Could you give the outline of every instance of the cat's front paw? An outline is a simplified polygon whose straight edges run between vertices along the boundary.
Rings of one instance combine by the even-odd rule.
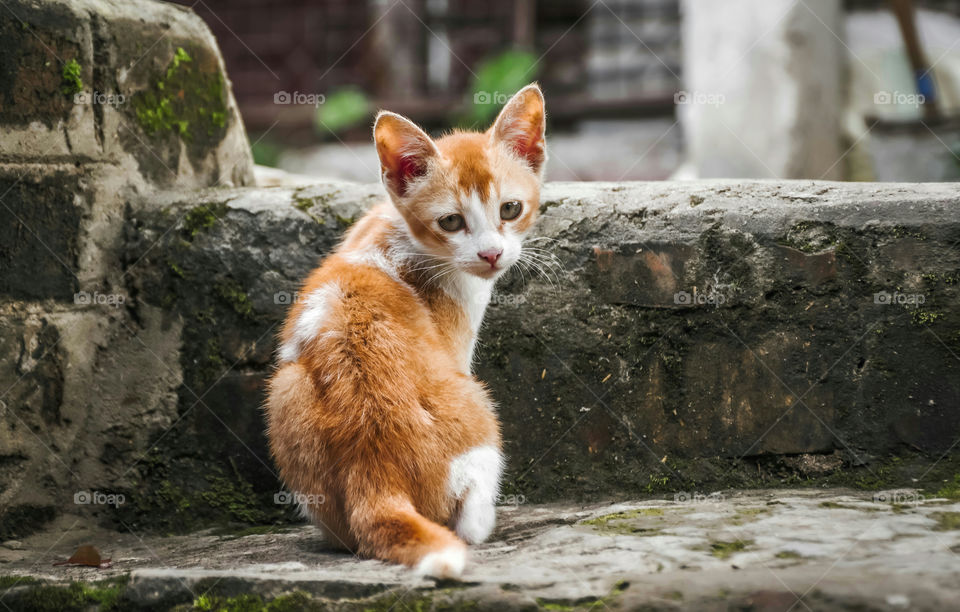
[[[492,446],[479,446],[455,458],[450,464],[449,483],[450,494],[461,503],[460,511],[454,522],[455,531],[462,539],[471,544],[479,543],[487,539],[494,528],[496,515],[495,505],[499,490],[499,482],[503,467],[503,458],[499,450]]]
[[[461,514],[455,525],[456,534],[469,544],[477,544],[486,540],[492,532],[495,525],[496,514],[495,501],[485,498],[473,493],[469,493],[463,505]]]

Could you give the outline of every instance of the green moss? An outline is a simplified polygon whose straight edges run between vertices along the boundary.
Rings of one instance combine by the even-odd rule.
[[[655,535],[662,530],[655,528],[646,528],[630,523],[633,518],[663,516],[664,512],[662,508],[641,508],[633,510],[608,514],[583,521],[579,524],[591,526],[596,531],[609,535],[627,535],[644,536]]]
[[[61,91],[64,95],[71,96],[81,92],[83,89],[83,82],[81,76],[82,68],[76,59],[72,59],[64,64],[61,74]]]
[[[691,207],[695,207],[703,203],[705,201],[705,197],[693,194],[689,198],[689,202]]]
[[[616,607],[615,600],[629,588],[630,583],[626,581],[619,581],[614,586],[609,594],[605,596],[597,598],[586,598],[576,601],[552,600],[544,598],[537,598],[537,604],[541,610],[565,611],[586,610],[593,610],[610,609],[610,605]]]
[[[396,610],[408,610],[412,612],[464,612],[478,610],[480,606],[474,601],[455,598],[455,594],[461,588],[447,588],[445,589],[436,589],[426,593],[422,592],[410,595],[407,591],[400,594],[392,593],[361,604],[356,608],[368,612],[388,612]]]
[[[735,541],[715,541],[710,543],[710,553],[715,557],[722,559],[726,559],[736,553],[743,551],[749,546],[753,544],[753,540],[739,540]]]
[[[930,518],[934,519],[938,523],[933,528],[934,531],[945,531],[960,530],[960,512],[944,511],[946,512],[936,512],[930,514]]]
[[[172,60],[167,70],[166,75],[166,79],[172,79],[176,72],[184,62],[192,62],[192,59],[186,51],[182,48],[178,47]]]
[[[235,280],[231,279],[224,279],[216,284],[215,288],[218,295],[238,314],[246,318],[251,318],[253,314],[253,306],[247,294]]]
[[[132,102],[137,121],[148,135],[168,133],[176,134],[185,141],[192,141],[197,136],[210,137],[221,131],[226,126],[226,91],[223,77],[218,68],[212,72],[203,72],[187,51],[178,46],[173,58],[162,75],[156,80],[153,87],[134,96]]]
[[[912,322],[914,325],[921,326],[929,325],[940,319],[944,316],[944,313],[931,311],[915,310],[912,315]]]
[[[312,198],[303,197],[297,192],[294,197],[294,207],[307,214],[320,225],[326,225],[326,220],[322,217],[310,212],[314,205],[319,203],[323,203],[327,196],[320,198],[316,200]]]
[[[222,374],[225,364],[222,355],[221,346],[218,337],[208,337],[204,346],[206,350],[199,355],[196,364],[196,377],[199,383],[204,383],[218,379]]]
[[[210,485],[209,489],[200,493],[200,497],[212,508],[226,511],[233,520],[246,523],[256,523],[261,522],[266,518],[260,509],[251,485],[243,479],[231,479],[221,476],[216,476],[209,479]]]
[[[225,598],[206,594],[202,594],[193,601],[193,610],[200,612],[261,612],[267,609],[267,605],[259,595],[249,594],[242,594],[237,596]]]
[[[5,590],[14,586],[24,586],[37,583],[38,579],[27,576],[5,575],[6,576],[0,576],[0,590]]]
[[[921,232],[917,231],[913,231],[903,226],[894,226],[888,230],[889,234],[896,238],[902,238],[907,237],[914,238],[918,240],[926,240],[926,236]]]
[[[837,502],[831,501],[824,501],[819,504],[820,507],[831,509],[857,509],[855,507]]]
[[[754,508],[746,508],[738,509],[737,512],[738,514],[746,516],[754,516],[765,513],[769,513],[771,510],[766,507],[756,507]]]
[[[937,497],[955,500],[960,500],[960,473],[954,475],[952,482],[948,483],[939,489],[936,493]]]
[[[665,475],[650,474],[648,477],[648,482],[645,488],[648,494],[652,494],[665,491],[668,487],[670,479],[669,476]]]
[[[144,520],[143,528],[170,534],[187,532],[211,525],[219,525],[218,534],[231,533],[238,537],[246,534],[237,523],[247,526],[282,520],[284,507],[273,505],[256,494],[251,484],[241,476],[234,465],[232,476],[214,463],[203,466],[204,474],[199,477],[187,467],[186,474],[182,463],[154,451],[140,461],[145,486],[130,492],[128,497],[132,502],[122,508],[131,514],[121,517],[125,524],[137,526]],[[269,531],[280,527],[272,525],[250,529],[250,534]]]
[[[35,583],[29,589],[10,598],[13,609],[38,612],[93,609],[102,612],[121,609],[118,602],[128,582],[128,576],[90,583],[73,582],[67,585]]]
[[[184,513],[190,509],[191,505],[190,500],[186,494],[178,487],[174,485],[168,480],[162,480],[158,488],[157,496],[166,502],[178,512]]]
[[[178,277],[182,279],[186,277],[183,269],[177,262],[172,260],[168,260],[167,263],[171,271]]]
[[[779,559],[800,559],[804,557],[798,553],[794,551],[787,550],[785,551],[781,551],[776,553],[775,557]]]
[[[199,233],[207,231],[213,227],[228,211],[228,205],[224,202],[196,206],[188,211],[184,216],[182,227],[183,233],[190,239],[196,237]]]

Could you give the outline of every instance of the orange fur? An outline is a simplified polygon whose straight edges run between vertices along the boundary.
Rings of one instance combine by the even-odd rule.
[[[499,427],[488,391],[469,371],[481,310],[471,301],[485,301],[492,279],[506,268],[488,271],[472,252],[499,243],[505,256],[536,218],[542,169],[521,152],[529,149],[530,134],[542,144],[543,102],[538,88],[530,86],[509,103],[497,122],[521,118],[511,134],[525,134],[516,142],[506,141],[492,128],[486,133],[455,133],[434,142],[405,119],[389,114],[380,115],[374,133],[390,201],[374,208],[349,231],[339,248],[308,276],[280,334],[281,362],[270,382],[266,410],[271,451],[287,486],[304,497],[306,514],[328,532],[332,542],[359,554],[414,566],[433,553],[448,551],[461,555],[465,544],[450,528],[484,537],[480,526],[456,526],[465,516],[466,497],[482,489],[488,498],[492,488],[466,459],[455,475],[450,463],[474,449],[500,449]],[[446,233],[437,226],[437,215],[446,210],[462,210],[472,224],[462,233]],[[513,220],[501,220],[502,197],[524,202],[523,215]],[[461,288],[477,286],[482,293],[475,296]],[[499,456],[496,450],[486,450],[477,457]],[[457,575],[459,568],[451,567],[439,572]]]

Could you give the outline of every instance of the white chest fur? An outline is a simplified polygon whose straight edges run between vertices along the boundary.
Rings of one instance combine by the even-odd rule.
[[[495,281],[491,279],[483,279],[468,273],[456,272],[448,276],[443,286],[444,291],[460,305],[467,317],[471,331],[471,336],[468,349],[463,357],[463,372],[470,373],[477,334],[482,323],[485,312],[491,297]]]

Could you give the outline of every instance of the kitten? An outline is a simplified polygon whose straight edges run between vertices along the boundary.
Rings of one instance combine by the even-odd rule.
[[[376,118],[374,137],[389,201],[372,209],[348,232],[339,248],[308,276],[281,332],[278,367],[270,382],[266,408],[270,446],[284,482],[301,498],[305,514],[326,531],[331,542],[361,555],[406,564],[429,576],[458,577],[466,564],[466,543],[480,543],[492,533],[503,460],[498,422],[487,390],[470,372],[476,336],[496,279],[521,258],[521,241],[537,217],[540,189],[546,157],[544,99],[535,83],[515,94],[486,133],[458,132],[434,140],[404,117],[383,110]]]

